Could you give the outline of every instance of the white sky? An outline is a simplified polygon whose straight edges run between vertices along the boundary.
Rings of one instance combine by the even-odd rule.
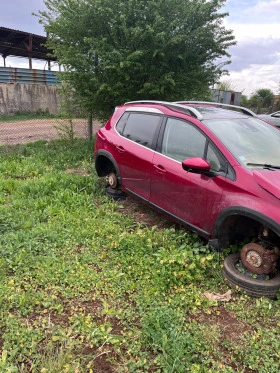
[[[223,10],[228,11],[230,15],[225,19],[225,24],[227,28],[232,30],[237,41],[237,45],[230,48],[231,59],[232,63],[228,65],[229,75],[222,78],[231,82],[236,91],[241,91],[248,96],[259,88],[269,88],[276,94],[280,93],[280,0],[227,0]],[[0,5],[2,10],[0,14],[0,26],[38,34],[45,35],[43,28],[38,22],[37,17],[33,16],[32,13],[44,8],[43,0],[0,0]],[[20,67],[24,67],[28,68],[28,63],[27,59],[19,59],[7,58],[6,61],[7,66]],[[33,68],[44,68],[45,64],[44,62],[33,60]],[[0,56],[0,66],[3,66],[3,61]]]
[[[270,88],[275,94],[279,94],[280,88],[280,0],[227,0],[225,9],[230,14],[225,23],[228,29],[231,29],[237,41],[237,45],[229,49],[232,63],[227,67],[229,71],[229,75],[221,79],[230,81],[237,91],[243,91],[244,94],[249,95],[260,88]]]

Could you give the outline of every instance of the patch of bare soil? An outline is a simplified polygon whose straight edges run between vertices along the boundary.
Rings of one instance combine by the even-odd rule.
[[[162,214],[153,210],[149,207],[138,201],[128,196],[125,199],[119,202],[120,206],[119,211],[126,215],[133,215],[135,222],[143,224],[150,228],[156,225],[158,229],[170,228],[175,226],[179,227],[180,226],[168,219]]]
[[[113,334],[118,335],[122,335],[122,329],[120,323],[114,315],[109,317],[102,314],[103,305],[100,300],[92,298],[92,300],[82,301],[77,301],[76,299],[74,306],[72,301],[66,302],[64,305],[64,311],[60,314],[53,314],[51,313],[48,315],[50,327],[53,325],[59,325],[65,327],[69,326],[69,320],[77,311],[86,315],[91,315],[94,320],[97,324],[104,324],[107,320],[111,325]],[[115,372],[115,364],[111,361],[118,361],[118,357],[115,352],[111,344],[107,343],[98,347],[86,342],[81,352],[83,355],[87,355],[93,358],[94,372],[99,373],[111,373]],[[35,313],[25,321],[29,324],[33,322],[40,322],[42,315]],[[44,341],[41,347],[44,350]],[[0,348],[1,350],[1,343]]]
[[[4,122],[0,123],[0,145],[26,143],[41,140],[51,140],[63,137],[66,133],[63,129],[69,126],[69,121],[60,119],[59,120],[53,119],[33,119],[29,120],[10,122]],[[87,119],[73,119],[73,128],[76,137],[87,137]],[[93,133],[95,133],[101,126],[100,122],[94,120],[93,125]]]
[[[246,323],[241,320],[236,318],[235,314],[226,310],[223,306],[219,306],[216,311],[216,313],[211,313],[210,315],[205,313],[201,313],[195,316],[196,321],[200,323],[207,323],[210,325],[217,325],[220,329],[221,336],[223,340],[230,340],[233,342],[237,343],[242,335],[248,330],[252,330],[252,326]]]

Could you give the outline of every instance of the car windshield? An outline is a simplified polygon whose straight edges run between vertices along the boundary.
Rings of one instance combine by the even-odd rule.
[[[264,167],[270,165],[280,166],[280,130],[256,118],[232,118],[230,119],[213,119],[203,120],[203,122],[220,140],[224,144],[240,163],[249,168],[253,168]]]

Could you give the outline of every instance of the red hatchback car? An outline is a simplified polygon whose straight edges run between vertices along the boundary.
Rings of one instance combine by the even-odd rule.
[[[248,241],[238,252],[230,255],[224,260],[223,273],[228,283],[243,289],[250,295],[274,298],[280,288],[279,262],[280,234],[280,131],[273,126],[258,119],[254,113],[244,108],[220,104],[203,102],[183,102],[137,101],[118,106],[110,120],[97,133],[95,147],[95,165],[98,176],[107,178],[108,185],[107,194],[119,198],[125,193],[135,197],[209,240],[210,245],[217,249],[221,249],[233,243]]]

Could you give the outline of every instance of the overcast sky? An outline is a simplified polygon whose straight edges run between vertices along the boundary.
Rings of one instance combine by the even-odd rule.
[[[224,10],[228,11],[229,15],[225,21],[227,28],[232,29],[238,44],[229,50],[232,62],[227,68],[230,74],[222,79],[230,81],[236,91],[241,91],[248,96],[259,88],[268,88],[279,94],[280,76],[280,0],[227,0]],[[38,17],[32,16],[32,12],[44,9],[44,5],[43,0],[0,0],[1,9],[0,18],[0,26],[33,33],[41,35],[45,35],[43,28],[38,22]],[[6,62],[7,66],[18,67],[24,67],[28,68],[28,61],[23,59],[17,60],[7,58]],[[42,63],[33,61],[33,68],[43,68]],[[0,57],[0,66],[3,66],[3,59]]]

